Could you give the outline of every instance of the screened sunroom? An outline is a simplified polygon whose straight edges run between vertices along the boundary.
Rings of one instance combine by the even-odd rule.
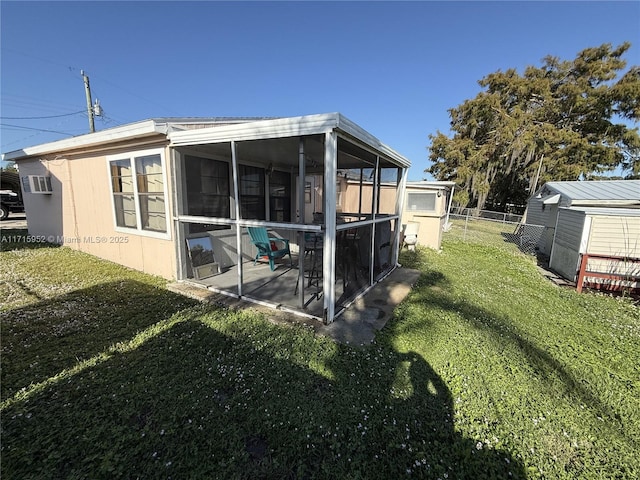
[[[352,302],[389,274],[397,265],[403,195],[409,161],[338,113],[290,118],[251,121],[169,133],[175,189],[174,212],[179,279],[228,295],[331,322]]]

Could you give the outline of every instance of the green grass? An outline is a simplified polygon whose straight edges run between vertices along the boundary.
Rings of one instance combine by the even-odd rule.
[[[336,345],[304,326],[275,326],[254,312],[202,306],[162,289],[165,282],[68,249],[48,246],[0,252],[2,352],[2,477],[6,479],[51,478],[477,478],[635,478],[639,475],[640,403],[640,313],[630,301],[597,294],[580,294],[553,286],[540,276],[530,258],[495,247],[448,240],[441,254],[424,250],[405,253],[401,263],[421,269],[423,276],[371,347]]]
[[[518,246],[513,242],[514,234],[517,224],[508,222],[504,223],[499,221],[470,217],[466,219],[462,217],[451,218],[451,229],[443,235],[446,240],[460,240],[468,242],[494,246],[514,252],[518,252]]]

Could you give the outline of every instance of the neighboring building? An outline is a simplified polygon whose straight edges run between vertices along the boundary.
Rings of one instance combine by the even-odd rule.
[[[402,224],[417,223],[418,233],[417,244],[440,250],[443,232],[447,226],[455,182],[441,181],[420,181],[418,182],[407,182],[402,220]]]
[[[640,180],[612,180],[610,181],[570,181],[548,182],[544,185],[529,199],[522,223],[544,226],[544,230],[537,242],[538,249],[542,254],[550,256],[560,207],[611,207],[640,208]]]
[[[276,119],[152,119],[3,154],[3,160],[17,162],[30,233],[153,275],[194,283],[234,296],[296,311],[330,322],[343,308],[396,267],[400,233],[400,218],[409,161],[339,113]],[[268,228],[272,234],[289,240],[292,253],[299,253],[295,269],[283,264],[274,272],[252,263],[257,252],[246,231],[249,226]],[[211,260],[209,269],[193,263],[195,247],[199,257]],[[344,179],[359,179],[347,189]],[[311,272],[323,274],[312,282]],[[307,248],[311,238],[314,243],[313,249]]]
[[[614,257],[640,258],[640,180],[613,180],[611,181],[586,181],[548,182],[529,200],[523,223],[544,227],[538,237],[533,239],[540,253],[549,257],[549,267],[567,279],[575,281],[582,254],[608,255]],[[593,268],[603,271],[629,273],[628,266],[617,262],[594,262]]]
[[[640,209],[618,208],[575,207],[568,208],[562,206],[559,210],[554,242],[548,267],[567,279],[575,282],[582,254],[640,259]],[[605,273],[621,273],[628,277],[640,277],[640,264],[626,262],[622,260],[594,259],[589,262],[589,270]],[[594,277],[586,280],[592,284],[602,282]],[[639,283],[634,281],[634,285],[627,285],[637,288]]]

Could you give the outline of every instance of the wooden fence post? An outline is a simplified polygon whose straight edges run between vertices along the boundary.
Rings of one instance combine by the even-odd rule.
[[[576,283],[576,289],[579,294],[583,288],[584,278],[588,262],[589,255],[585,253],[586,254],[582,254],[581,259],[580,267]]]

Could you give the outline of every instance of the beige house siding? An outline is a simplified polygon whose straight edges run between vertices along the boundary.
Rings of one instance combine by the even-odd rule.
[[[434,211],[429,211],[413,209],[405,200],[405,206],[402,216],[402,224],[406,224],[409,222],[415,222],[419,223],[418,240],[417,244],[438,250],[440,249],[442,240],[442,233],[446,219],[447,207],[447,195],[442,192],[441,196],[437,196],[437,190],[417,189],[407,186],[406,192],[407,198],[410,193],[431,193],[435,195]]]
[[[156,238],[128,231],[116,230],[113,212],[113,201],[106,154],[98,153],[71,157],[36,160],[24,160],[19,163],[20,175],[51,175],[53,193],[46,195],[23,192],[29,231],[30,235],[44,236],[56,243],[106,259],[140,271],[170,279],[175,278],[176,260],[171,223],[169,223],[169,239]],[[169,196],[165,201],[166,215],[171,218],[172,203]],[[169,167],[169,151],[164,147],[164,164],[165,172]],[[146,145],[138,149],[131,147],[121,152],[127,153],[154,148]],[[167,171],[166,182],[172,181]],[[168,184],[167,191],[172,192],[172,185]],[[110,150],[109,155],[115,154]]]
[[[640,217],[606,216],[594,216],[592,222],[591,234],[587,249],[587,253],[620,256],[640,257]]]
[[[402,218],[402,223],[415,222],[419,223],[418,238],[417,244],[423,246],[438,250],[441,245],[443,225],[444,225],[444,217],[415,214],[407,214],[406,211]]]
[[[442,237],[448,205],[448,197],[442,189],[411,188],[407,186],[406,193],[432,193],[435,197],[434,211],[416,210],[411,210],[406,201],[404,210],[401,217],[401,223],[415,222],[419,223],[418,244],[437,250],[441,249]],[[373,190],[370,184],[362,184],[362,206],[359,205],[360,184],[356,182],[345,182],[341,185],[343,189],[338,208],[338,212],[370,214],[373,200]],[[394,214],[398,190],[395,186],[387,185],[382,185],[380,191],[380,214]],[[441,195],[437,196],[439,191]]]
[[[351,181],[341,180],[341,193],[340,198],[337,203],[337,211],[340,213],[360,213],[364,215],[370,215],[372,212],[373,198],[373,188],[371,183],[363,183],[362,188],[362,200],[360,204],[360,183]],[[379,210],[379,214],[395,214],[395,207],[398,188],[396,186],[383,184],[380,189]]]
[[[628,257],[640,258],[640,217],[606,216],[594,216],[592,221],[591,232],[586,253]],[[636,263],[617,260],[607,260],[591,259],[588,265],[589,270],[618,274],[631,277],[640,277],[640,266]],[[618,285],[622,284],[636,288],[640,286],[640,282],[630,283],[619,280],[611,283]],[[588,280],[595,282],[603,282],[603,280],[586,276]]]
[[[586,253],[628,257],[640,258],[640,217],[604,216],[593,216],[591,231]],[[636,263],[612,260],[591,259],[589,263],[589,269],[595,271],[615,273],[628,276],[640,276],[640,266]],[[628,285],[638,288],[638,282]],[[603,281],[595,278],[592,281],[599,282]],[[621,281],[617,281],[613,284],[621,284]]]

